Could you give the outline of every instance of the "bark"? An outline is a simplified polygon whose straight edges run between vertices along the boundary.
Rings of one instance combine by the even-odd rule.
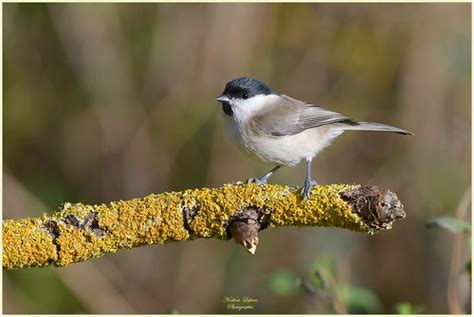
[[[3,237],[3,269],[13,269],[53,265],[62,266],[130,248],[151,244],[159,244],[201,238],[233,239],[254,254],[258,243],[258,232],[263,229],[290,226],[318,226],[335,227],[373,234],[384,229],[390,229],[393,222],[397,219],[406,217],[403,207],[395,194],[375,186],[349,185],[335,185],[314,186],[310,200],[302,201],[297,188],[275,185],[233,184],[214,188],[205,188],[150,195],[146,197],[97,205],[63,203],[56,212],[36,218],[4,220],[2,225]]]

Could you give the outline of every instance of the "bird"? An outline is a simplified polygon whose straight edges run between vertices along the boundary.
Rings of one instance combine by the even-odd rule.
[[[307,165],[307,172],[305,181],[301,189],[301,195],[304,201],[309,200],[312,187],[318,184],[312,177],[311,167],[313,158],[345,131],[366,131],[391,132],[406,135],[415,135],[411,132],[392,126],[379,123],[356,121],[350,117],[307,102],[301,101],[286,95],[277,93],[262,81],[248,77],[241,77],[227,82],[223,92],[216,100],[221,104],[224,118],[224,127],[230,137],[242,151],[265,163],[275,165],[272,169],[262,177],[248,179],[247,183],[266,184],[270,176],[283,166],[292,167],[305,160]]]

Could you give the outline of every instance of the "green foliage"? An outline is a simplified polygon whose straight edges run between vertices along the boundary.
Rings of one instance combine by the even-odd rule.
[[[322,254],[315,259],[311,265],[308,275],[300,278],[296,273],[289,271],[281,271],[276,273],[271,277],[268,285],[271,292],[283,296],[293,295],[303,288],[307,293],[318,296],[314,300],[322,300],[325,304],[327,312],[336,312],[335,306],[341,307],[345,307],[348,313],[376,313],[381,311],[382,307],[378,297],[371,291],[367,288],[351,285],[345,281],[341,281],[338,277],[337,264],[334,258],[326,254]]]
[[[290,295],[294,294],[300,290],[298,283],[299,279],[297,275],[293,272],[289,271],[281,271],[272,275],[269,280],[268,287],[272,293],[279,295]]]
[[[328,280],[336,276],[337,272],[336,263],[334,259],[327,255],[324,254],[317,257],[313,262],[310,268],[310,272],[309,277],[310,281],[318,288],[323,288],[328,282]]]
[[[458,219],[450,217],[440,217],[429,221],[426,225],[429,227],[436,227],[444,229],[452,233],[457,233],[470,232],[471,230],[471,224],[465,221]]]
[[[399,314],[420,314],[423,312],[424,308],[422,305],[413,305],[407,302],[401,302],[403,303],[398,303],[395,308],[396,313]]]
[[[381,308],[380,302],[378,298],[373,292],[366,288],[350,285],[340,287],[341,297],[345,305],[348,309],[348,313],[373,313],[380,312]]]

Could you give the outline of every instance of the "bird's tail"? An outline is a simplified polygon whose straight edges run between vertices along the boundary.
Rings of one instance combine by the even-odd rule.
[[[397,133],[405,135],[414,135],[414,133],[395,127],[383,124],[378,123],[366,122],[354,122],[356,123],[346,124],[341,124],[337,127],[344,131],[354,130],[359,131],[371,131],[390,132]]]

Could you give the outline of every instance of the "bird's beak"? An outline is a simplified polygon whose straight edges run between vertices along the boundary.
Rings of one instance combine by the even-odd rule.
[[[220,102],[229,102],[229,98],[227,96],[223,95],[220,96],[215,99]]]

